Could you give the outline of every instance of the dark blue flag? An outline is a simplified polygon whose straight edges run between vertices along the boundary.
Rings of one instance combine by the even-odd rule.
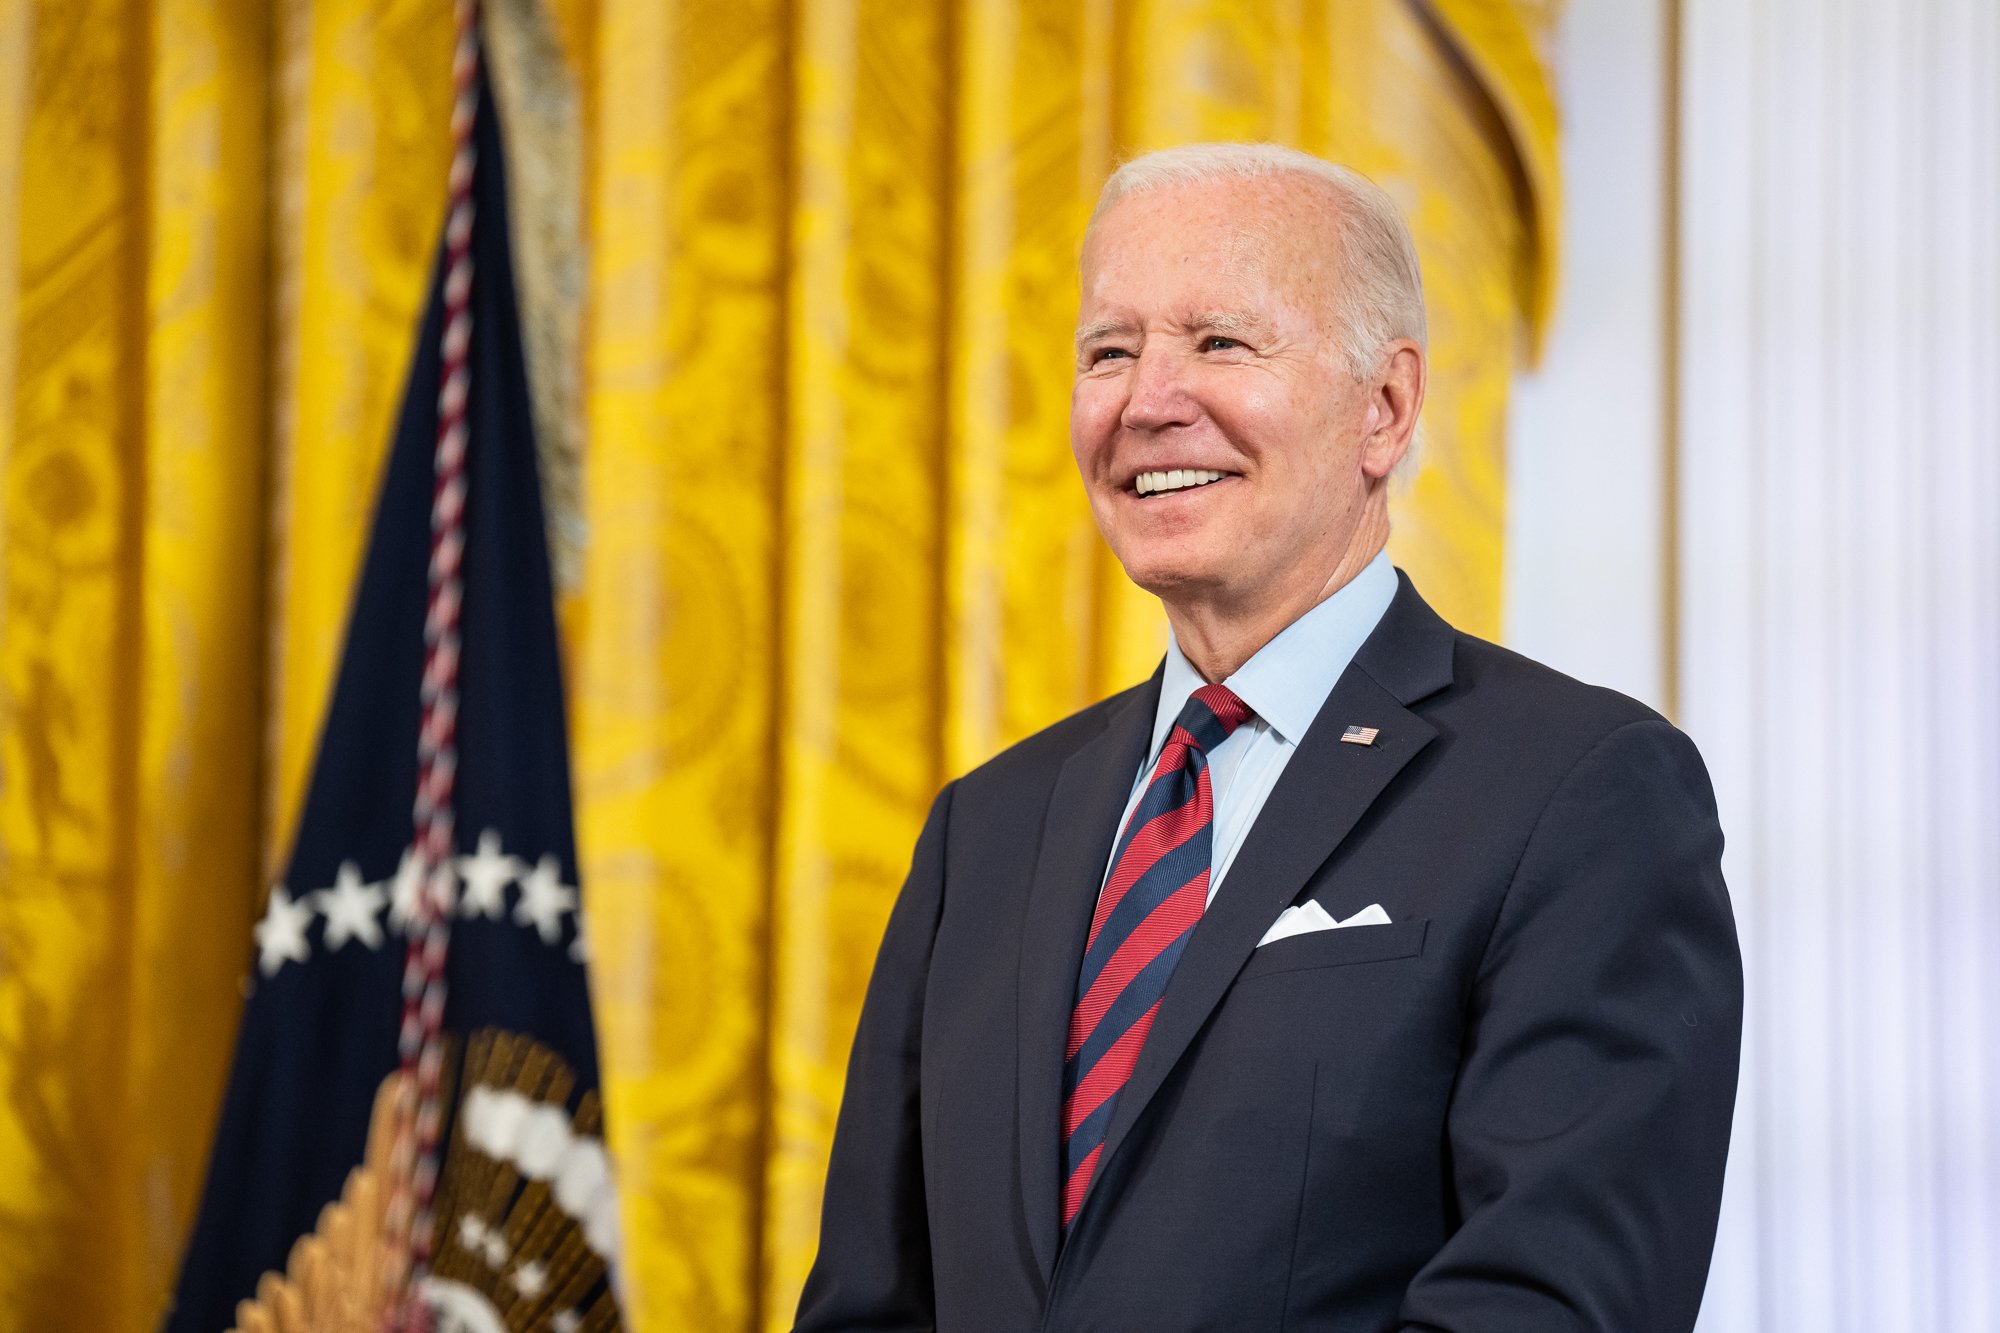
[[[500,125],[482,88],[476,125],[469,419],[457,731],[455,878],[447,975],[448,1097],[429,1294],[445,1328],[595,1330],[621,1327],[607,1276],[615,1243],[615,1200],[602,1141],[597,1062],[582,957],[566,731],[551,574],[509,244]],[[385,1128],[370,1113],[397,1068],[407,930],[419,883],[412,835],[447,261],[441,246],[351,615],[347,639],[289,863],[256,928],[248,998],[200,1209],[165,1325],[169,1333],[220,1333],[305,1237],[321,1269],[350,1262],[354,1231],[378,1227]]]

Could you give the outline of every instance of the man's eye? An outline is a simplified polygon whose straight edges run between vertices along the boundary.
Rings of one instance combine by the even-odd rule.
[[[1203,351],[1221,351],[1242,347],[1241,343],[1234,339],[1219,335],[1211,335],[1203,339],[1202,345]]]
[[[1126,349],[1115,347],[1104,347],[1096,350],[1091,357],[1093,363],[1113,358],[1126,358],[1131,355]]]

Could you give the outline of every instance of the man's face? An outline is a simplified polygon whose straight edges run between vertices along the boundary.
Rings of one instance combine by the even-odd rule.
[[[1237,609],[1326,584],[1356,530],[1372,478],[1363,469],[1365,441],[1380,423],[1380,405],[1347,371],[1334,321],[1339,273],[1330,194],[1310,179],[1279,176],[1160,187],[1125,196],[1098,221],[1083,255],[1077,367],[1071,414],[1072,447],[1100,530],[1134,582],[1175,605],[1199,601]]]

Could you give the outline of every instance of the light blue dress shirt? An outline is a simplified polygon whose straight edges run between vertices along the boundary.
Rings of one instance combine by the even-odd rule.
[[[1354,579],[1288,626],[1223,682],[1249,706],[1253,715],[1208,755],[1214,814],[1210,903],[1248,831],[1341,674],[1387,610],[1397,590],[1398,579],[1385,550]],[[1138,772],[1119,827],[1123,830],[1179,714],[1194,691],[1207,684],[1170,637],[1150,750]]]

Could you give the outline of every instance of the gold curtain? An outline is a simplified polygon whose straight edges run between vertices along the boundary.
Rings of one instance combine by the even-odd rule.
[[[1102,175],[1129,153],[1194,138],[1273,138],[1350,161],[1386,184],[1411,214],[1429,279],[1434,361],[1425,466],[1396,508],[1395,555],[1448,615],[1488,635],[1498,629],[1505,392],[1554,273],[1554,118],[1539,55],[1549,0],[559,0],[543,11],[581,121],[573,154],[587,255],[578,336],[551,344],[580,379],[581,491],[556,505],[579,536],[565,598],[579,819],[613,1144],[622,1165],[633,1323],[642,1330],[783,1328],[814,1247],[818,1191],[848,1043],[876,940],[923,810],[936,785],[1014,739],[1151,670],[1162,623],[1099,547],[1070,470],[1065,431],[1076,238]],[[254,915],[302,793],[442,209],[450,7],[432,1],[0,0],[0,1330],[147,1329],[172,1277],[226,1069]]]

